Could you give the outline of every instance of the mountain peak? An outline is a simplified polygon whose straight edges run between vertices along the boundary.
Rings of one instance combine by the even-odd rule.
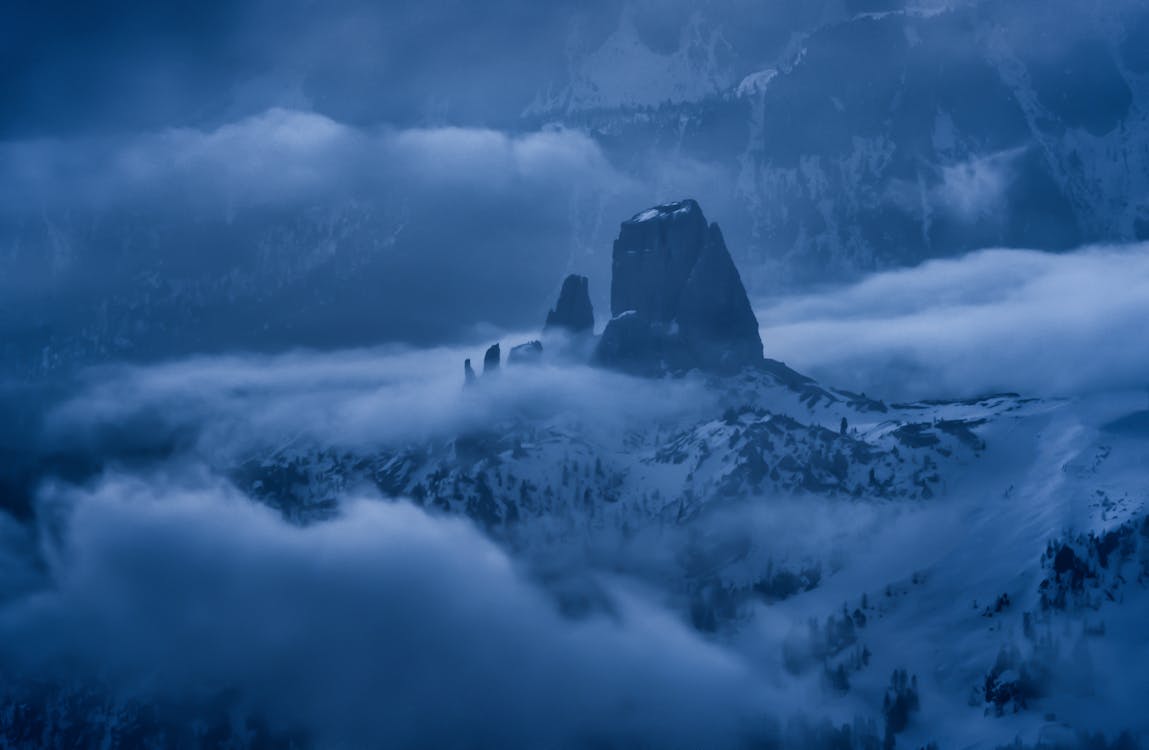
[[[572,274],[567,276],[562,285],[559,298],[555,307],[547,315],[544,330],[559,328],[567,331],[572,334],[592,333],[594,325],[594,315],[589,293],[589,280],[584,276]]]
[[[613,247],[610,299],[612,317],[599,338],[593,337],[594,319],[587,277],[571,274],[564,279],[557,304],[547,315],[544,332],[561,330],[573,336],[559,349],[580,358],[588,355],[599,365],[641,376],[679,374],[693,369],[725,375],[765,364],[757,319],[718,224],[708,223],[698,203],[691,198],[647,208],[622,223]],[[532,342],[512,349],[509,362],[537,361],[542,355],[542,343]],[[497,371],[500,359],[498,345],[493,345],[483,359],[483,375]],[[466,368],[467,383],[477,382],[473,370]]]
[[[675,217],[685,217],[691,215],[697,215],[698,219],[705,222],[700,206],[695,200],[689,198],[670,203],[658,205],[638,213],[622,224],[640,224],[658,220],[666,220]]]
[[[697,369],[715,372],[731,372],[762,361],[762,345],[758,325],[739,274],[717,224],[708,224],[697,201],[689,199],[652,207],[623,222],[613,247],[611,297],[612,320],[605,329],[595,356],[605,365],[642,374],[657,374]]]

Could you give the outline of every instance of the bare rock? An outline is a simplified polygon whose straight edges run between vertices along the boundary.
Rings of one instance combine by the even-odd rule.
[[[495,343],[486,350],[483,361],[483,373],[484,377],[496,374],[500,368],[501,360],[501,352],[499,343]]]
[[[509,350],[507,362],[513,365],[537,363],[541,359],[543,352],[543,346],[541,342],[537,340],[533,340],[528,342],[514,346]]]
[[[595,351],[596,360],[607,366],[643,375],[681,372],[696,368],[707,372],[728,373],[763,362],[763,350],[757,322],[744,287],[717,224],[708,224],[698,204],[691,199],[647,209],[622,224],[613,248],[611,299],[612,316]]]
[[[571,334],[593,333],[594,323],[594,314],[589,295],[589,283],[587,277],[572,274],[567,276],[562,285],[556,306],[547,315],[544,330],[562,329]]]

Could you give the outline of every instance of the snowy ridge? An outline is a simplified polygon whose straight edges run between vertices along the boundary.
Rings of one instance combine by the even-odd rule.
[[[658,591],[667,607],[704,638],[753,657],[759,669],[780,679],[813,716],[788,728],[765,724],[755,746],[796,748],[897,746],[993,748],[1058,740],[1066,747],[1110,746],[1121,728],[1144,740],[1138,704],[1149,683],[1130,656],[1143,646],[1143,622],[1149,611],[1149,480],[1142,469],[1149,446],[1143,394],[1052,400],[1000,394],[965,400],[890,403],[820,384],[768,359],[738,376],[643,381],[535,365],[510,366],[462,391],[460,405],[487,417],[420,439],[338,440],[340,434],[265,423],[244,442],[200,444],[197,457],[244,492],[301,525],[320,524],[343,513],[344,497],[406,498],[435,515],[469,517],[542,587],[566,618],[619,617],[618,586]],[[36,711],[23,698],[7,700],[7,746],[64,747],[95,740],[114,749],[171,731],[152,707],[104,695],[89,686],[51,686]],[[202,715],[195,726],[238,747],[289,746],[294,740],[241,716]],[[572,387],[642,393],[657,410],[588,413],[569,398]],[[379,388],[368,367],[355,366],[338,390]],[[236,433],[228,404],[208,418],[220,438]],[[211,377],[190,379],[194,393]],[[544,400],[507,395],[546,393]],[[160,372],[163,383],[184,382]]]
[[[529,559],[545,560],[556,548],[611,547],[628,539],[692,539],[673,569],[641,572],[647,564],[633,559],[631,573],[679,590],[680,605],[697,628],[738,640],[751,636],[762,616],[822,625],[792,632],[780,657],[796,676],[824,680],[834,703],[880,705],[888,691],[907,716],[876,715],[888,732],[904,733],[911,744],[946,739],[945,746],[990,747],[1023,738],[1119,725],[1128,708],[1102,687],[1087,701],[1067,689],[1076,668],[1069,657],[1084,648],[1113,670],[1149,605],[1148,542],[1139,542],[1149,501],[1149,482],[1138,469],[1146,437],[1118,439],[1103,426],[1114,406],[1028,399],[1008,394],[962,401],[889,404],[819,385],[774,362],[773,369],[706,383],[718,397],[710,410],[686,423],[640,426],[612,436],[597,433],[572,414],[509,418],[453,440],[364,455],[292,449],[235,466],[236,480],[300,520],[332,512],[341,489],[363,482],[446,513],[469,515]],[[858,513],[862,525],[812,537],[835,545],[822,550],[710,524],[714,519],[778,505],[806,505],[809,513]],[[1052,552],[1066,533],[1092,566],[1077,584],[1051,582]],[[1095,551],[1115,532],[1122,541],[1103,572]],[[1117,701],[1107,723],[1087,718],[1095,701]],[[1051,585],[1077,587],[1051,606]],[[1111,593],[1120,570],[1120,599]]]

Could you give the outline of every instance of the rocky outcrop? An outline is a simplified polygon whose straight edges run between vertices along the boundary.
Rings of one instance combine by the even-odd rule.
[[[698,204],[691,199],[652,208],[623,223],[613,249],[611,300],[612,319],[607,325],[594,355],[601,364],[637,374],[652,375],[696,369],[726,374],[763,361],[762,345],[756,318],[718,225],[708,224]]]
[[[539,340],[533,340],[512,347],[508,353],[507,364],[514,365],[535,364],[542,360],[543,346]],[[482,374],[484,378],[496,376],[500,372],[501,360],[501,351],[500,344],[494,343],[484,353]],[[464,360],[464,386],[475,386],[480,382],[480,378],[473,368],[469,358]]]
[[[561,329],[571,334],[593,333],[594,323],[594,315],[589,293],[589,283],[587,277],[572,274],[567,276],[562,285],[559,297],[555,307],[547,315],[544,331]]]
[[[509,365],[532,364],[539,362],[541,360],[543,352],[543,347],[541,342],[537,340],[533,340],[528,342],[514,346],[509,351],[507,361]]]
[[[501,352],[499,343],[495,343],[486,350],[483,361],[483,373],[484,377],[496,374],[500,368],[501,360]]]
[[[655,376],[697,370],[719,374],[734,373],[748,366],[766,367],[757,322],[740,277],[717,225],[708,223],[696,201],[686,200],[645,210],[622,224],[613,248],[611,311],[613,316],[597,341],[593,335],[594,319],[587,277],[569,274],[564,281],[555,308],[548,312],[544,331],[560,331],[571,337],[557,340],[560,360],[585,361],[588,357],[597,364],[638,375]],[[542,342],[530,341],[511,348],[506,362],[514,365],[538,362],[543,358]],[[483,377],[497,373],[502,360],[498,343],[488,348],[483,360]],[[466,383],[474,384],[478,379],[468,362],[465,366]]]

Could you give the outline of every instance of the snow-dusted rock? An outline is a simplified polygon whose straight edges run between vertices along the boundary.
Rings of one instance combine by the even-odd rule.
[[[728,373],[762,361],[762,345],[756,320],[743,285],[717,224],[708,224],[698,204],[690,199],[649,209],[623,223],[613,249],[611,297],[612,320],[608,323],[596,354],[599,363],[644,375],[693,369]]]

